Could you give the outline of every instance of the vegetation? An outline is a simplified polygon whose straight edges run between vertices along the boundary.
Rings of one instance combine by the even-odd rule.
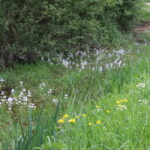
[[[43,0],[33,0],[27,1],[13,0],[15,1],[9,0],[6,1],[2,0],[0,7],[0,41],[1,45],[0,52],[0,56],[2,50],[6,51],[10,51],[14,53],[12,61],[17,61],[21,62],[28,61],[28,57],[25,52],[28,51],[36,51],[40,57],[44,52],[47,57],[54,57],[58,52],[62,52],[67,53],[71,51],[80,50],[92,49],[92,47],[103,46],[117,45],[119,39],[122,37],[121,30],[127,31],[137,20],[138,10],[140,10],[140,4],[139,0],[87,0],[89,1],[78,0],[74,1],[70,0],[57,0],[53,1]],[[4,66],[8,59],[6,56],[6,60],[3,60]],[[2,69],[4,68],[0,65]]]
[[[77,50],[72,52],[70,51],[64,54],[64,50],[57,55],[54,54],[55,49],[50,51],[55,57],[45,56],[42,47],[36,43],[38,48],[43,52],[42,59],[32,63],[33,58],[29,57],[23,59],[23,64],[15,64],[13,68],[6,69],[4,72],[0,72],[0,150],[77,150],[81,149],[90,150],[116,150],[146,150],[150,148],[150,130],[149,109],[150,103],[149,99],[150,81],[149,73],[150,63],[150,41],[149,34],[140,34],[128,34],[126,39],[120,38],[119,43],[123,43],[123,45],[118,44],[116,49],[93,48],[85,51]],[[18,6],[22,6],[23,9],[13,9],[22,12],[30,8],[33,16],[33,10],[38,6],[40,16],[42,4],[46,3],[48,7],[49,3],[40,1],[39,3],[23,1],[18,1]],[[36,40],[25,44],[24,51],[21,49],[25,39],[18,38],[24,40],[18,52],[16,47],[18,43],[14,42],[9,46],[19,53],[15,58],[20,61],[21,53],[25,53],[29,44],[35,44]],[[118,31],[120,18],[117,23],[111,22]],[[32,25],[27,26],[34,28],[37,24],[31,18]],[[38,27],[36,33],[45,32],[42,28]],[[117,5],[110,5],[111,13]],[[122,4],[130,4],[134,2],[128,0]],[[108,16],[108,20],[104,17],[103,23],[111,20]],[[57,3],[60,4],[67,4],[65,0]],[[148,15],[146,16],[143,11],[142,15],[148,20]],[[28,56],[36,54],[30,51]],[[29,41],[31,32],[26,37]],[[105,1],[104,3],[108,2],[112,4],[113,1]],[[9,4],[13,1],[9,1],[4,4]],[[31,64],[24,63],[28,60]],[[46,9],[54,9],[52,6]],[[45,31],[46,38],[48,31]],[[94,5],[96,9],[99,6]],[[33,19],[36,19],[36,13]],[[17,27],[20,26],[18,21]],[[68,4],[72,2],[68,0]],[[61,7],[64,5],[56,5]],[[94,36],[94,31],[91,35]],[[61,41],[59,46],[62,46]],[[78,43],[74,46],[79,46]],[[71,7],[67,5],[66,8]],[[66,39],[64,37],[64,44]],[[3,51],[10,49],[3,49]],[[29,4],[35,4],[30,6]],[[141,15],[139,18],[143,18]],[[47,29],[45,23],[45,29]],[[1,54],[0,58],[3,58]],[[11,60],[9,63],[12,64]]]

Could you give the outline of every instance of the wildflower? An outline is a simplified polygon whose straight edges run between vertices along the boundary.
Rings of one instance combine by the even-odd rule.
[[[148,104],[148,100],[147,100],[141,99],[143,100],[138,100],[139,103]]]
[[[107,113],[110,113],[112,111],[106,110]]]
[[[125,100],[122,100],[122,102],[126,102],[125,103],[129,101],[127,99],[123,99]]]
[[[67,99],[68,98],[68,94],[65,94],[64,97],[64,99]]]
[[[94,125],[90,122],[87,124],[90,126]]]
[[[21,90],[24,92],[26,92],[26,89],[24,88]]]
[[[123,103],[127,103],[129,101],[127,99],[123,99],[121,100],[117,100],[116,103],[119,104]]]
[[[82,114],[83,118],[84,117],[88,116],[86,114]]]
[[[15,90],[13,89],[11,89],[11,94],[14,94]]]
[[[8,99],[8,103],[9,101],[11,103],[13,100],[12,96],[11,98],[10,96]]]
[[[48,92],[48,94],[52,94],[52,89],[49,89]]]
[[[101,107],[98,105],[96,105],[97,110],[99,108]]]
[[[59,100],[58,102],[58,99],[52,99],[52,102],[56,104],[58,104]]]
[[[23,81],[20,81],[20,85],[23,86]]]
[[[0,82],[4,82],[4,80],[1,76],[0,81]]]
[[[1,94],[2,96],[6,94],[5,93],[4,91],[1,91]]]
[[[143,88],[145,87],[145,84],[143,83],[140,83],[136,85],[138,86],[136,87]]]
[[[35,104],[31,103],[29,103],[28,107],[31,108],[36,109],[36,108]],[[25,105],[27,104],[25,103],[24,103]]]
[[[100,125],[98,124],[101,124],[101,122],[102,121],[98,120],[97,119],[96,124]]]
[[[75,123],[77,121],[75,119],[71,119],[67,121],[70,123]]]
[[[69,116],[70,115],[66,114],[62,117],[65,119],[69,117]]]
[[[99,69],[100,72],[103,72],[103,68],[101,66]]]
[[[58,122],[59,124],[63,124],[64,123],[64,119],[59,119]]]
[[[31,91],[29,89],[27,95],[29,97],[31,97]]]
[[[117,109],[122,110],[127,109],[126,105],[119,104],[117,107]]]

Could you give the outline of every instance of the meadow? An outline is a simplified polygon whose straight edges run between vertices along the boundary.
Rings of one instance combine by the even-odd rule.
[[[149,35],[138,36],[143,41],[140,43],[134,40],[134,37],[128,35],[128,40],[124,42],[124,47],[119,46],[113,49],[96,48],[92,51],[78,51],[74,54],[70,53],[67,58],[60,54],[56,57],[47,59],[43,58],[35,64],[17,64],[12,68],[0,73],[0,150],[149,150],[150,148],[150,60],[150,52]]]

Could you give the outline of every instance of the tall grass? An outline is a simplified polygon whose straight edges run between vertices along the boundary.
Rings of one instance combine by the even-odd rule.
[[[53,114],[53,115],[44,114],[43,112],[45,108],[44,107],[39,111],[38,115],[34,116],[33,117],[32,109],[29,110],[29,116],[28,128],[24,130],[24,126],[20,123],[16,123],[16,125],[11,125],[14,126],[15,126],[14,129],[15,130],[11,143],[4,143],[4,146],[2,143],[1,149],[4,150],[10,150],[8,149],[15,150],[32,150],[37,147],[38,147],[44,143],[45,139],[45,138],[48,134],[51,137],[55,137],[55,131],[56,123],[59,111],[59,103],[56,108],[56,110]]]
[[[53,109],[49,110],[49,108],[44,108],[36,115],[30,109],[28,117],[28,127],[26,130],[20,121],[20,127],[17,123],[15,128],[13,128],[13,140],[6,140],[3,145],[2,150],[33,150],[31,149],[47,150],[51,149],[58,150],[76,150],[80,149],[87,150],[97,150],[101,149],[112,150],[118,149],[123,150],[144,150],[149,148],[150,139],[148,122],[149,108],[149,73],[150,63],[149,46],[143,46],[138,54],[130,54],[130,61],[125,63],[127,65],[120,68],[111,69],[102,73],[101,74],[98,70],[92,71],[88,68],[82,71],[65,69],[58,65],[48,66],[47,64],[39,63],[35,66],[25,65],[22,69],[22,66],[18,66],[18,69],[6,72],[2,74],[4,78],[13,83],[17,88],[17,82],[21,80],[27,81],[25,87],[35,90],[35,100],[43,99],[43,93],[38,89],[35,88],[43,81],[49,85],[55,91],[52,97],[57,97],[60,102],[52,118],[51,115]],[[121,110],[117,110],[116,100],[120,99],[128,99],[128,103],[126,105],[127,109]],[[64,119],[64,123],[60,124],[56,123],[59,119],[63,118],[64,114],[68,114],[69,118]],[[141,82],[146,84],[146,88],[137,88],[137,84]],[[148,104],[144,104],[139,103],[140,98],[148,101]],[[75,118],[75,123],[69,123],[68,120]],[[67,99],[64,99],[65,92],[69,95]],[[97,120],[101,120],[101,124],[96,124]],[[49,101],[48,97],[46,97],[45,101]],[[86,117],[82,115],[86,113]],[[58,109],[59,111],[59,118],[58,115]],[[54,105],[50,103],[50,105]]]

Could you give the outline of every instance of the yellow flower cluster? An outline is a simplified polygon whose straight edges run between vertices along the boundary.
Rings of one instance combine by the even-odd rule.
[[[127,103],[129,101],[127,99],[123,99],[121,100],[117,100],[116,103],[119,104],[123,103]]]
[[[70,116],[67,114],[65,114],[62,118],[57,121],[59,124],[63,124],[65,120],[66,119]]]
[[[67,121],[70,123],[75,123],[76,121],[76,119],[71,119]]]
[[[112,112],[110,110],[106,110],[107,114],[108,113]]]
[[[86,114],[82,114],[83,118],[84,117],[88,116]]]
[[[57,122],[60,124],[64,124],[65,120],[65,119],[69,118],[69,115],[68,114],[64,114],[62,118],[60,118]],[[76,123],[76,119],[80,118],[79,117],[79,116],[74,117],[76,118],[72,118],[67,121],[68,123],[75,124]],[[99,121],[98,119],[95,123],[95,124],[100,125],[101,123],[100,119]],[[89,122],[88,125],[91,126],[94,124],[91,122]],[[85,114],[83,114],[80,116],[87,117],[87,115]],[[111,111],[106,110],[109,112]]]
[[[123,110],[127,109],[127,106],[125,105],[123,105],[123,103],[127,103],[129,101],[127,99],[123,99],[121,100],[117,100],[116,102],[118,111],[119,110]]]
[[[88,125],[91,126],[94,124],[90,122],[89,121]]]
[[[58,122],[59,124],[63,124],[64,123],[64,119],[59,119]]]
[[[96,105],[96,108],[99,109],[101,107],[98,105]]]
[[[69,117],[69,116],[70,115],[66,114],[62,117],[65,119]]]
[[[101,124],[101,122],[102,121],[98,120],[97,119],[96,124],[100,125],[98,124]]]

